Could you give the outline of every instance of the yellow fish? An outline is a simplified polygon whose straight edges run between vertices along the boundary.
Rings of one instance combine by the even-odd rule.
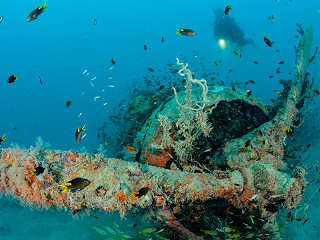
[[[5,135],[4,133],[0,139],[0,144],[4,141],[6,140]]]
[[[156,228],[150,227],[151,228],[146,228],[142,230],[139,232],[137,233],[142,234],[151,233],[157,230]]]
[[[162,240],[170,240],[170,239],[160,236],[159,235],[159,239]]]
[[[225,232],[230,233],[231,232],[235,232],[235,228],[231,227],[225,227],[224,230],[225,228]]]
[[[210,235],[214,232],[212,230],[202,229],[200,229],[200,231],[208,235]]]
[[[80,177],[76,178],[75,178],[70,181],[60,185],[58,185],[59,191],[63,193],[64,192],[76,192],[81,190],[88,186],[91,182],[89,180],[82,178],[78,178]]]
[[[159,233],[160,233],[164,231],[166,229],[164,228],[163,228],[158,231],[156,232]]]
[[[237,239],[242,235],[239,233],[235,233],[230,235],[231,239]]]

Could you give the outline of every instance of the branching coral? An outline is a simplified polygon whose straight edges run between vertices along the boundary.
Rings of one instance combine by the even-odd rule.
[[[177,57],[176,57],[177,63],[181,68],[178,73],[179,75],[185,77],[186,75],[186,87],[185,85],[186,91],[186,101],[184,104],[180,103],[178,99],[176,90],[174,87],[172,88],[175,94],[176,101],[179,106],[179,107],[194,111],[196,111],[203,110],[207,103],[208,102],[207,97],[208,89],[207,82],[205,79],[197,80],[199,79],[194,79],[192,74],[190,70],[188,68],[188,64],[181,63]],[[195,104],[197,108],[193,107],[194,103],[192,101],[192,83],[198,84],[201,87],[202,91],[202,101],[200,102],[196,102]]]
[[[186,78],[185,95],[185,99],[180,102],[175,88],[173,87],[175,98],[179,108],[179,118],[172,123],[166,116],[159,116],[159,121],[162,128],[162,142],[161,147],[163,148],[173,147],[181,163],[185,162],[193,161],[191,153],[194,147],[194,143],[202,133],[207,137],[211,131],[211,127],[207,120],[207,115],[205,108],[208,103],[207,97],[208,91],[208,86],[205,79],[198,80],[193,78],[192,72],[188,69],[188,64],[181,63],[177,57],[177,63],[181,68],[178,74]],[[192,96],[192,84],[196,84],[200,86],[202,92],[199,100],[198,93]],[[175,131],[177,139],[172,138],[173,131],[174,133]]]

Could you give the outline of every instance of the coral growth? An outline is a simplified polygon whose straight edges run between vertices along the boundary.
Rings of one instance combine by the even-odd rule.
[[[178,158],[180,163],[193,162],[192,152],[194,147],[194,143],[199,137],[202,134],[207,137],[211,131],[211,127],[207,117],[207,112],[204,110],[208,103],[207,95],[208,93],[208,88],[206,80],[202,79],[203,80],[194,79],[192,73],[188,68],[188,64],[181,63],[177,57],[177,63],[182,69],[178,72],[182,76],[186,76],[185,99],[181,101],[178,100],[178,95],[175,88],[173,88],[175,99],[179,109],[179,114],[178,118],[171,122],[166,115],[159,115],[158,119],[161,127],[161,143],[160,148],[164,149],[169,148],[173,148]],[[201,98],[198,97],[199,95],[197,90],[196,94],[192,94],[192,84],[197,84],[202,89]]]

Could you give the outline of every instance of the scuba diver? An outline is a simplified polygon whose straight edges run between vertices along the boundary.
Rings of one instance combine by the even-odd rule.
[[[250,44],[254,45],[254,41],[251,39],[246,39],[244,35],[245,35],[243,31],[233,18],[228,15],[225,15],[224,10],[222,9],[214,9],[215,20],[214,25],[214,35],[215,39],[219,42],[220,47],[225,48],[226,46],[226,41],[227,41],[235,45],[232,47],[241,49],[244,46]]]

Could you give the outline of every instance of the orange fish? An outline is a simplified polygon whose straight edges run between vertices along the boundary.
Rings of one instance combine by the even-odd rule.
[[[128,152],[132,154],[136,154],[136,151],[134,147],[130,146],[125,146],[124,149]]]

